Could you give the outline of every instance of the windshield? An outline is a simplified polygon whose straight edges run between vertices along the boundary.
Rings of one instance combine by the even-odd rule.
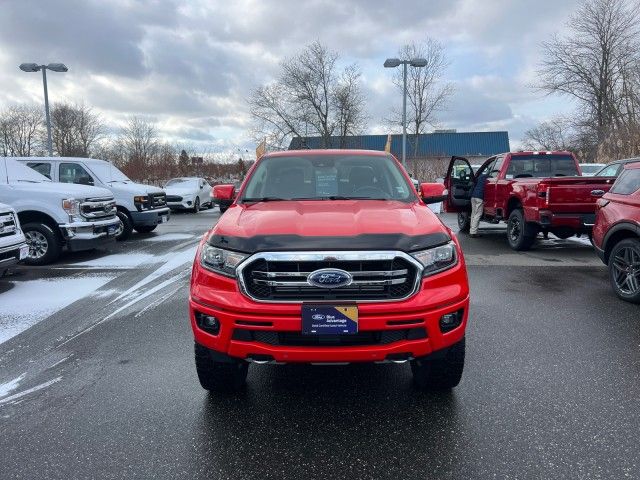
[[[166,184],[166,186],[188,186],[193,184],[197,184],[198,179],[190,178],[177,178],[169,180]]]
[[[50,182],[51,180],[37,172],[31,168],[15,160],[8,158],[4,158],[0,160],[0,183],[25,182],[37,183],[46,182]]]
[[[579,176],[578,170],[574,158],[570,155],[513,155],[511,159],[506,175],[507,179],[518,178],[540,178],[560,176]]]
[[[115,182],[126,182],[131,181],[128,177],[115,166],[108,162],[96,162],[87,165],[92,172],[97,176],[100,181],[104,183]]]
[[[601,164],[585,164],[580,166],[584,176],[585,175],[593,174],[599,171],[604,166]]]
[[[302,156],[267,157],[262,160],[250,178],[241,200],[245,202],[265,200],[289,200],[296,199],[315,200],[338,199],[390,199],[402,201],[414,201],[416,197],[413,189],[391,156],[343,155],[306,155]]]

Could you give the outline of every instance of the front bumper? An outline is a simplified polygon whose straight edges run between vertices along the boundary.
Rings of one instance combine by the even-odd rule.
[[[422,280],[420,291],[408,299],[398,302],[375,302],[358,304],[359,316],[359,332],[388,332],[412,329],[423,329],[427,335],[417,339],[406,339],[385,343],[351,346],[332,345],[310,346],[273,344],[260,341],[244,341],[236,339],[247,335],[233,335],[238,330],[279,334],[301,334],[301,304],[263,303],[252,301],[239,291],[236,280],[218,275],[194,265],[189,303],[191,324],[196,342],[212,350],[240,359],[260,358],[285,363],[317,363],[378,362],[400,358],[407,359],[425,356],[453,345],[463,338],[468,317],[469,303],[469,291],[465,265],[462,257],[458,264],[452,269]],[[199,328],[194,317],[196,312],[217,317],[220,324],[219,334],[214,335]],[[462,311],[462,322],[454,329],[444,334],[440,329],[440,319],[444,314]]]
[[[141,226],[154,226],[168,221],[170,217],[170,208],[167,207],[157,209],[140,211],[131,211],[130,213],[134,227]]]
[[[65,239],[68,250],[73,252],[78,251],[88,250],[100,247],[115,241],[116,236],[120,231],[121,227],[120,220],[116,217],[108,219],[91,222],[76,222],[59,225]]]
[[[16,264],[25,258],[28,254],[28,246],[24,240],[15,244],[7,246],[0,248],[0,273],[5,269]]]

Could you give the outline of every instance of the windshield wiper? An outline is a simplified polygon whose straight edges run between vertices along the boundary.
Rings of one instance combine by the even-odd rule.
[[[280,201],[286,201],[290,199],[287,199],[278,197],[270,196],[265,196],[265,197],[243,198],[242,201],[244,203],[257,203],[261,202]]]
[[[323,197],[330,200],[390,200],[387,198],[379,198],[364,196],[343,196],[335,195],[333,196]]]

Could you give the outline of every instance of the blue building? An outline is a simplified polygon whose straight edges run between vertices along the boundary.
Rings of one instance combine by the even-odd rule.
[[[448,158],[454,155],[467,157],[477,163],[496,154],[510,151],[508,132],[504,131],[488,132],[457,132],[453,130],[437,130],[431,133],[417,135],[407,135],[407,149],[406,154],[408,159]],[[332,137],[327,141],[321,137],[296,137],[292,139],[289,149],[311,149],[334,148],[384,150],[387,142],[388,135],[359,135],[361,136]],[[397,158],[401,158],[402,146],[402,135],[391,135],[391,151]]]

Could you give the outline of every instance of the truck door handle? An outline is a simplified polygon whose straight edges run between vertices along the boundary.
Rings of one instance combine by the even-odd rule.
[[[596,197],[602,197],[605,193],[605,191],[597,189],[591,191],[591,196]]]

